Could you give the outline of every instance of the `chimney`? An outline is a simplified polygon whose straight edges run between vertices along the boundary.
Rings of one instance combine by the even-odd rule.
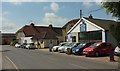
[[[34,26],[34,23],[29,24],[32,26]]]
[[[80,10],[80,20],[82,17],[82,10]]]
[[[91,19],[93,19],[93,17],[91,13],[89,17]]]
[[[50,24],[49,27],[50,28],[52,29],[52,27],[53,29],[52,24]]]

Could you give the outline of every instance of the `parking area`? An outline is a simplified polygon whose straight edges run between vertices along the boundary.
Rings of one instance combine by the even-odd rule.
[[[42,51],[53,54],[58,55],[58,54],[61,55],[72,57],[75,57],[80,58],[80,57],[88,59],[101,61],[104,62],[110,62],[110,56],[109,58],[109,56],[105,56],[93,57],[86,57],[83,55],[73,55],[75,54],[68,55],[64,53],[54,52],[49,52],[49,49],[35,49],[41,51]],[[111,62],[112,63],[119,63],[120,61],[120,57],[118,56],[114,56],[115,62]]]

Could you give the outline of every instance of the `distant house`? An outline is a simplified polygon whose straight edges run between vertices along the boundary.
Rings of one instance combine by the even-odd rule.
[[[71,42],[75,42],[88,41],[96,41],[109,42],[114,44],[115,45],[116,45],[116,41],[114,37],[111,35],[109,29],[110,31],[110,27],[111,25],[115,25],[118,23],[116,21],[108,20],[100,19],[96,19],[92,17],[86,18],[87,17],[82,17],[84,18],[79,19],[75,25],[67,32],[68,38],[67,40]]]
[[[62,34],[62,28],[58,27],[54,27],[51,25],[47,26],[49,27],[43,26],[35,26],[32,22],[30,25],[26,25],[24,26],[16,32],[16,39],[17,39],[19,43],[35,43],[36,47],[39,48],[48,48],[49,47],[49,43],[52,43],[53,45],[57,45],[58,43],[63,41]]]
[[[13,33],[2,33],[2,45],[10,45],[10,44],[14,39],[15,41],[15,34]]]

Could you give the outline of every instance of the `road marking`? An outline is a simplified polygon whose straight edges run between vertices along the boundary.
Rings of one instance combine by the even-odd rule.
[[[79,67],[83,69],[88,69],[88,68],[78,65],[71,63],[68,64],[72,65],[76,67]]]
[[[10,61],[17,71],[19,71],[18,68],[11,59],[7,56],[5,57]]]

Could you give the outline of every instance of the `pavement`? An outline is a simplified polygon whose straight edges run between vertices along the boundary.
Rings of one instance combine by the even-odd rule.
[[[83,58],[91,59],[91,60],[98,60],[98,61],[103,61],[103,62],[110,62],[110,57],[109,56],[101,56],[101,57],[85,57],[84,55],[80,56],[79,57],[83,57]],[[119,56],[114,56],[115,62],[111,62],[111,63],[120,63],[120,57]],[[36,49],[41,51],[49,52],[49,49]],[[59,53],[59,52],[52,52],[53,53],[55,54],[67,55],[67,54],[64,53]],[[76,55],[68,55],[68,56],[76,57]],[[51,52],[50,52],[51,53]],[[78,57],[78,56],[77,56]]]

